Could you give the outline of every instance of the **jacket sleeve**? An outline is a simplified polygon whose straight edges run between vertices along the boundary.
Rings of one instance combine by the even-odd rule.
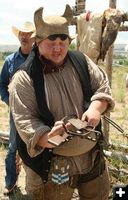
[[[98,66],[87,56],[86,55],[86,59],[88,63],[88,67],[90,76],[91,86],[93,94],[92,98],[91,96],[91,101],[98,100],[106,100],[108,103],[108,107],[106,111],[107,112],[108,110],[112,110],[113,109],[115,105],[114,100],[113,100],[110,86],[108,78],[106,73],[103,69]]]
[[[4,101],[8,106],[9,104],[9,94],[8,90],[9,80],[9,63],[7,59],[6,59],[2,69],[1,71],[0,78],[0,92],[1,100]]]
[[[39,116],[39,112],[36,100],[35,93],[33,86],[33,83],[31,79],[25,71],[19,70],[20,71],[16,72],[11,81],[9,87],[9,91],[10,107],[17,130],[22,140],[26,143],[28,154],[32,157],[33,157],[39,154],[43,151],[43,148],[40,148],[37,144],[38,141],[41,136],[46,133],[50,131],[50,127],[46,126],[42,121]]]

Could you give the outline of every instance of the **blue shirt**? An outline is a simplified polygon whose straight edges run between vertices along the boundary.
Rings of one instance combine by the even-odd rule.
[[[16,70],[21,64],[25,62],[26,58],[21,54],[20,47],[19,50],[17,52],[13,53],[6,57],[3,67],[1,71],[0,78],[0,92],[1,100],[5,102],[8,106],[9,104],[9,97],[8,86],[12,77],[14,74]]]

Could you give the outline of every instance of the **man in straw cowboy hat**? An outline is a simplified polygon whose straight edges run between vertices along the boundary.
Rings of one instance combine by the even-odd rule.
[[[71,22],[73,17],[72,9],[67,4],[63,16],[53,15],[42,18],[42,7],[35,11],[34,16],[34,20],[36,29],[35,36],[35,45],[25,64],[15,74],[9,88],[10,94],[10,105],[18,132],[17,137],[18,150],[24,164],[26,173],[26,189],[32,200],[67,200],[72,199],[74,188],[78,189],[80,200],[107,200],[109,191],[109,183],[106,165],[100,150],[99,139],[101,140],[102,135],[97,126],[99,124],[102,113],[112,109],[114,105],[108,80],[105,72],[97,66],[85,55],[79,52],[68,51],[68,48],[72,39],[69,34],[68,26]],[[89,83],[91,87],[91,93],[88,87]]]
[[[18,28],[13,26],[12,29],[13,32],[18,39],[20,43],[20,46],[18,50],[10,55],[6,57],[1,73],[0,78],[0,93],[2,101],[4,101],[9,107],[9,97],[8,86],[11,79],[13,75],[16,70],[26,59],[31,50],[33,42],[33,40],[31,37],[31,36],[35,29],[34,25],[30,22],[26,22],[21,26],[23,27]],[[16,131],[12,115],[10,112],[10,131],[9,142],[9,146],[5,161],[6,170],[5,183],[5,189],[4,194],[10,194],[13,190],[15,188],[17,179],[18,177],[18,173],[16,169]]]

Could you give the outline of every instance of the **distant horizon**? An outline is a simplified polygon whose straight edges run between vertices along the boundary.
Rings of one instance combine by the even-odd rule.
[[[19,44],[13,43],[12,44],[10,43],[6,44],[8,43],[3,44],[5,43],[1,44],[0,45],[1,46],[20,46],[20,42]],[[122,42],[124,43],[119,43],[115,42],[117,43],[114,42],[114,44],[119,45],[128,45],[128,43],[124,42],[126,43]]]
[[[126,32],[118,32],[116,39],[114,43],[117,44],[128,44],[128,32],[124,31]],[[18,39],[15,41],[11,41],[11,40],[7,43],[6,41],[5,44],[3,40],[3,42],[0,42],[0,45],[20,45],[20,43]],[[75,30],[71,30],[73,31],[70,31],[70,35],[76,35],[72,32]]]

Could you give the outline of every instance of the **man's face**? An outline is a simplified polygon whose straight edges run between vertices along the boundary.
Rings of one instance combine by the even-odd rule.
[[[69,45],[69,40],[68,36],[67,38],[63,40],[59,37],[55,37],[57,38],[54,38],[54,40],[52,40],[48,38],[47,38],[43,40],[38,44],[40,55],[42,55],[47,59],[51,61],[57,65],[61,64],[62,62],[63,64],[63,61],[67,53]]]
[[[21,32],[20,30],[19,35],[18,37],[21,44],[21,46],[31,46],[33,42],[33,39],[31,38],[32,32],[27,32],[29,33],[25,32]]]

